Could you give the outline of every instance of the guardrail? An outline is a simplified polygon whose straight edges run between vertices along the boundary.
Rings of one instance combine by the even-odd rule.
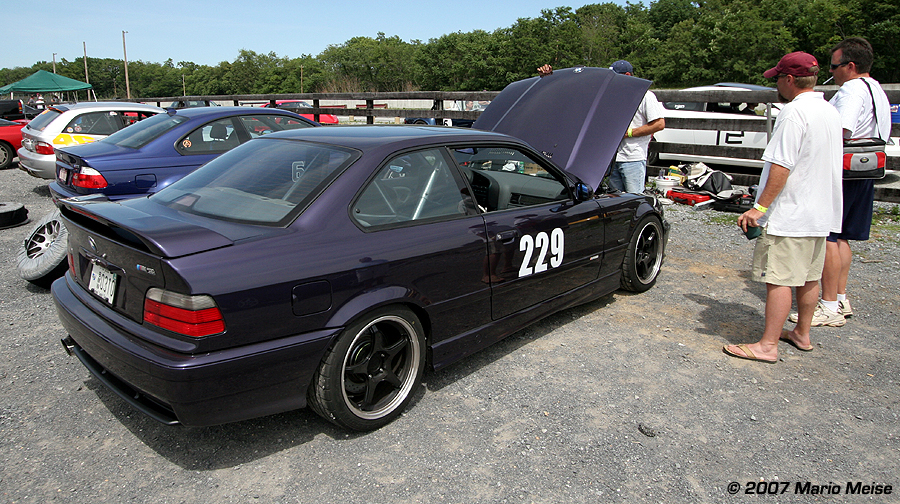
[[[439,124],[441,119],[477,119],[481,111],[446,110],[445,103],[459,101],[491,101],[499,92],[492,91],[466,92],[418,91],[413,92],[329,93],[315,93],[243,95],[191,96],[145,98],[140,101],[163,105],[178,100],[212,100],[218,102],[231,102],[237,106],[248,104],[268,102],[275,104],[277,100],[305,100],[313,106],[303,112],[313,114],[329,114],[350,117],[366,117],[366,124],[373,124],[376,118],[405,118],[412,117],[435,118]],[[774,89],[769,91],[715,89],[700,91],[670,90],[653,90],[660,101],[716,103],[758,103],[769,104],[777,102],[777,95]],[[773,120],[770,116],[764,121],[735,113],[734,119],[708,119],[666,118],[666,128],[700,130],[770,132]],[[760,159],[763,149],[717,145],[693,145],[655,142],[653,148],[660,152],[752,159]],[[900,84],[883,85],[891,103],[900,103]],[[408,102],[415,100],[424,100],[433,103],[430,109],[396,106],[398,102]],[[837,91],[838,86],[821,86],[816,89],[825,93],[827,100]],[[900,158],[890,157],[888,161],[888,169],[900,170]],[[891,136],[900,136],[900,124],[894,123]],[[333,102],[343,103],[342,107]]]

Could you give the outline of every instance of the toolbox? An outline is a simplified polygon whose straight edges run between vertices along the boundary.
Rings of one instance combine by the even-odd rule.
[[[742,213],[752,208],[753,208],[755,197],[748,195],[742,195],[740,197],[722,201],[713,202],[712,207],[714,210],[737,213]]]
[[[709,195],[677,191],[681,188],[676,188],[668,191],[666,194],[667,197],[678,203],[686,204],[691,206],[712,199]]]

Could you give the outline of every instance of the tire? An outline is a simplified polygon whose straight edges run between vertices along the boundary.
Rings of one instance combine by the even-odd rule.
[[[18,226],[24,224],[28,221],[28,211],[21,203],[4,202],[0,202],[0,229],[4,229]]]
[[[59,209],[40,219],[35,225],[17,256],[17,266],[19,275],[24,279],[36,285],[46,288],[56,279],[64,275],[67,268],[67,231],[62,221]]]
[[[640,220],[633,233],[623,263],[622,288],[634,292],[643,292],[649,289],[656,283],[664,255],[663,230],[660,219],[653,215],[647,215]]]
[[[17,156],[14,150],[10,144],[4,142],[0,142],[0,169],[6,169],[11,166],[13,159]]]
[[[359,431],[371,431],[386,425],[403,412],[421,383],[425,361],[425,341],[421,324],[415,314],[407,308],[396,306],[377,310],[347,328],[328,352],[314,375],[308,394],[308,404],[316,413],[335,424],[347,429]]]
[[[651,140],[648,150],[649,151],[648,155],[647,166],[658,166],[660,162],[659,154],[656,147],[657,141],[652,139]]]

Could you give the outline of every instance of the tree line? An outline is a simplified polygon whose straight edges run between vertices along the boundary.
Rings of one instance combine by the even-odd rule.
[[[291,58],[241,49],[236,59],[211,66],[170,60],[160,63],[129,61],[128,70],[132,97],[160,97],[164,96],[392,91],[458,91],[499,90],[511,82],[535,75],[535,68],[547,62],[558,68],[582,65],[604,67],[621,58],[633,63],[637,75],[654,81],[656,88],[678,88],[721,82],[766,83],[761,74],[786,53],[799,49],[815,55],[823,66],[820,83],[828,77],[829,48],[847,36],[863,36],[873,44],[876,57],[871,74],[883,83],[900,83],[900,3],[893,0],[655,0],[648,5],[604,3],[542,10],[541,17],[518,19],[514,25],[491,32],[479,30],[446,34],[426,41],[403,41],[397,36],[355,37],[343,43],[329,46],[320,54]],[[119,59],[87,58],[89,79],[99,99],[125,97],[124,63]],[[17,81],[40,69],[51,71],[51,64],[41,61],[29,67],[0,68],[0,85]],[[79,57],[56,63],[58,74],[84,81],[84,60]]]

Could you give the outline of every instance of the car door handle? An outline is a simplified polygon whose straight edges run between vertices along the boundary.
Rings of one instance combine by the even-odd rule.
[[[511,231],[507,231],[501,232],[496,234],[495,238],[496,240],[506,244],[513,242],[516,238],[518,234],[515,230]]]

